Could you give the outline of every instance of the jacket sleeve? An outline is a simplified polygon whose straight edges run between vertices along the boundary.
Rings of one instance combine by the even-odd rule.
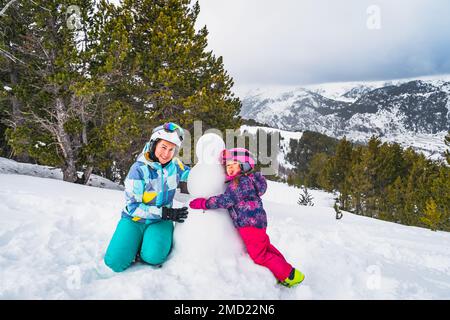
[[[144,175],[138,163],[135,163],[131,168],[125,180],[125,191],[126,203],[129,208],[134,208],[133,212],[133,216],[146,217],[149,219],[161,219],[162,215],[162,209],[157,207],[156,205],[148,205],[143,202],[144,192],[148,195],[152,196],[156,198],[157,194],[156,190],[145,190],[145,184]]]
[[[266,192],[267,188],[267,183],[266,178],[259,172],[255,172],[257,173],[254,173],[252,178],[256,191],[257,189],[258,196],[261,196]]]
[[[178,158],[174,158],[177,170],[177,174],[179,175],[180,179],[179,181],[182,182],[187,182],[187,179],[189,175],[190,169],[190,167],[182,163]]]
[[[230,188],[231,182],[224,193],[216,196],[211,197],[206,200],[206,206],[208,209],[225,208],[223,209],[229,208],[236,204],[238,202],[237,195]]]

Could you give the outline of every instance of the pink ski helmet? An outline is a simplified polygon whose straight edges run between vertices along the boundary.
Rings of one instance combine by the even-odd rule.
[[[240,167],[243,173],[245,173],[249,172],[254,169],[255,165],[255,160],[253,156],[247,149],[243,148],[233,148],[231,149],[224,149],[222,152],[222,164],[225,164],[227,160],[231,160],[236,161],[240,164]]]

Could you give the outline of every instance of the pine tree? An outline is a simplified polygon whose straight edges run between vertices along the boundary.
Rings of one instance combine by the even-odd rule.
[[[24,119],[22,114],[23,108],[23,103],[20,98],[21,88],[29,79],[23,76],[29,65],[26,62],[26,55],[20,50],[25,42],[28,33],[30,17],[32,16],[32,7],[29,2],[21,3],[15,1],[1,6],[0,10],[4,11],[0,19],[1,26],[0,31],[0,80],[3,85],[0,86],[0,112],[1,116],[0,125],[0,146],[4,151],[8,150],[12,157],[18,161],[25,162],[30,160],[28,155],[23,149],[13,150],[7,145],[7,139],[3,140],[9,127],[14,130],[18,127],[24,126]]]
[[[311,160],[307,174],[305,178],[306,184],[312,187],[322,187],[327,183],[324,180],[324,167],[328,161],[328,157],[324,152],[319,152],[314,155]]]
[[[366,184],[366,190],[364,191],[365,201],[365,215],[372,217],[376,217],[379,211],[380,203],[381,186],[378,179],[381,160],[380,157],[380,147],[381,143],[380,139],[376,137],[372,137],[369,141],[366,149],[363,155],[362,162],[365,168]]]
[[[397,143],[384,143],[380,146],[378,158],[377,183],[377,192],[379,195],[383,195],[387,186],[393,183],[398,177],[405,176],[406,172],[406,166],[405,162],[403,158],[403,152],[401,146]]]
[[[286,157],[288,161],[295,166],[296,175],[300,184],[309,184],[306,179],[312,159],[316,153],[320,152],[330,156],[334,154],[338,140],[316,132],[304,131],[300,140],[291,139],[289,149],[290,150]]]
[[[139,153],[142,146],[149,138],[152,128],[164,122],[173,121],[192,132],[194,120],[202,120],[203,131],[213,127],[221,130],[238,128],[241,123],[239,116],[241,104],[231,91],[233,80],[225,71],[221,57],[215,57],[212,52],[206,50],[208,33],[205,26],[196,32],[195,25],[200,9],[198,2],[191,5],[189,0],[170,0],[166,1],[144,0],[124,0],[119,11],[114,5],[102,4],[105,8],[101,21],[107,21],[101,31],[102,49],[98,55],[98,63],[108,78],[114,80],[115,85],[106,88],[108,98],[105,102],[114,103],[119,99],[121,104],[130,107],[130,113],[135,112],[136,125],[140,130],[140,135],[128,137],[134,143],[127,152],[115,152],[104,158],[125,164],[130,154]],[[107,121],[102,127],[108,126]],[[120,49],[120,54],[116,53]]]
[[[408,225],[419,225],[421,212],[425,210],[426,203],[431,196],[430,183],[431,182],[430,177],[435,174],[433,172],[435,169],[430,161],[426,159],[423,154],[417,154],[408,176],[406,183],[405,196],[405,213],[402,223]]]
[[[348,178],[347,178],[350,173],[352,158],[352,154],[353,144],[344,137],[337,146],[336,150],[335,161],[334,182],[333,182],[336,186],[340,193],[340,201],[343,209],[348,210],[349,208],[349,199],[350,186],[348,183]]]
[[[27,19],[24,41],[15,43],[17,49],[22,55],[22,60],[27,67],[18,69],[18,79],[21,79],[14,88],[15,97],[20,101],[22,121],[13,118],[14,124],[8,133],[10,145],[16,150],[26,150],[30,155],[41,163],[62,166],[64,180],[78,183],[77,169],[84,170],[83,182],[87,182],[92,168],[90,163],[80,163],[78,157],[83,147],[87,145],[87,128],[93,113],[92,99],[102,90],[102,83],[90,73],[89,62],[92,54],[90,47],[93,42],[87,34],[93,12],[92,2],[87,0],[56,2],[34,1],[19,9],[19,13]],[[68,17],[69,7],[75,5],[83,10],[78,12],[84,23],[80,29],[72,28],[68,25]]]
[[[313,198],[305,186],[303,186],[302,191],[302,192],[299,197],[299,199],[297,203],[300,205],[307,206],[314,206],[313,199]]]
[[[426,206],[423,215],[420,219],[423,223],[427,225],[432,231],[436,231],[439,224],[441,220],[441,213],[437,210],[437,206],[433,198],[429,198],[426,203]]]
[[[394,183],[388,186],[386,192],[385,196],[383,199],[381,207],[380,218],[384,220],[400,223],[402,218],[405,214],[404,208],[405,204],[404,189],[404,184],[402,178],[399,176],[394,182]]]
[[[321,187],[325,190],[329,192],[333,192],[336,191],[335,186],[334,186],[332,177],[334,169],[334,157],[327,157],[327,158],[324,165],[320,175],[319,178],[320,183],[321,181]]]
[[[240,109],[240,102],[231,92],[233,81],[224,69],[222,57],[216,58],[212,52],[206,50],[208,33],[205,26],[196,32],[195,25],[200,9],[198,2],[191,6],[189,0],[170,0],[166,1],[144,0],[126,0],[118,13],[117,21],[122,21],[125,30],[122,36],[127,39],[132,50],[124,59],[124,67],[131,69],[132,79],[126,79],[132,84],[134,97],[145,112],[148,122],[154,124],[165,121],[175,121],[190,130],[195,120],[201,119],[204,123],[204,128],[214,127],[220,129],[240,127],[240,120],[238,116]]]
[[[340,189],[343,184],[351,162],[352,150],[353,147],[351,142],[344,138],[340,140],[338,146],[337,144],[336,151],[334,157],[334,166],[331,178],[332,182],[336,189]]]
[[[350,187],[350,194],[352,203],[352,207],[355,213],[361,215],[366,215],[366,202],[367,196],[372,189],[371,177],[370,177],[368,168],[366,162],[368,157],[368,153],[367,149],[360,146],[358,146],[354,151],[352,155],[352,160],[350,172],[349,176],[347,178],[347,182]]]
[[[231,91],[234,82],[224,69],[222,57],[216,58],[211,51],[207,51],[207,31],[205,27],[196,32],[195,23],[200,9],[198,3],[192,5],[186,0],[125,0],[118,6],[103,0],[98,2],[90,0],[48,2],[37,0],[21,5],[20,15],[27,21],[23,34],[27,35],[23,44],[17,41],[16,45],[27,68],[17,68],[20,82],[13,87],[12,97],[19,101],[22,123],[13,117],[8,132],[8,142],[16,154],[26,153],[39,163],[62,167],[65,181],[86,182],[92,172],[123,180],[130,164],[149,138],[152,129],[163,122],[174,121],[191,131],[194,120],[203,120],[203,129],[214,127],[220,129],[240,127],[239,113],[241,104]],[[78,5],[81,29],[73,29],[68,27],[69,6]],[[77,176],[78,170],[84,171],[82,179]],[[7,108],[14,110],[11,101]],[[0,66],[6,65],[3,58]]]
[[[445,165],[440,165],[435,172],[429,175],[429,182],[428,186],[429,192],[429,197],[433,199],[437,207],[437,210],[441,215],[440,223],[436,226],[439,230],[450,231],[450,168]]]

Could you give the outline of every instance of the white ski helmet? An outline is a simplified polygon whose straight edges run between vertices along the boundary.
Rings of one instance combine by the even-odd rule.
[[[150,150],[153,151],[156,145],[156,142],[160,140],[165,140],[174,144],[179,148],[180,148],[184,137],[184,133],[182,128],[178,125],[171,122],[169,122],[164,124],[153,129],[152,134],[149,141],[150,143]]]

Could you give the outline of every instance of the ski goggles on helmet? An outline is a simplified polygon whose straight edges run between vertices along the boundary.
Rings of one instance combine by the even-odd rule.
[[[184,132],[182,128],[178,125],[172,122],[168,122],[153,129],[152,133],[153,133],[160,130],[164,130],[170,132],[175,132],[177,133],[180,140],[181,141],[183,141],[184,136]]]

